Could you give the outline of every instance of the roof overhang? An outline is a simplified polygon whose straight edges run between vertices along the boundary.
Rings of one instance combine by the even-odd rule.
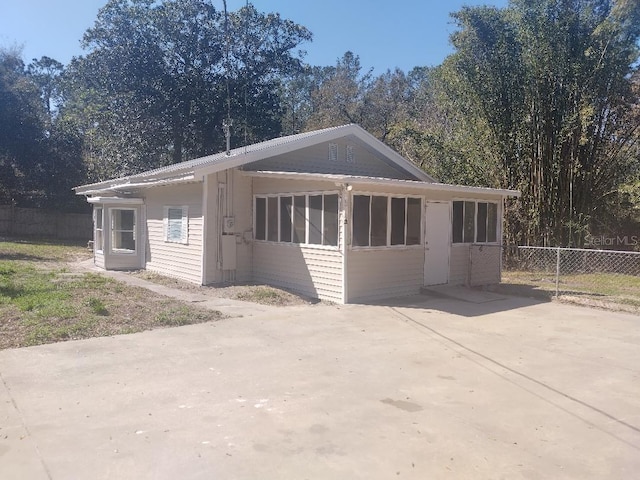
[[[505,197],[520,197],[520,192],[516,190],[446,184],[440,183],[372,177],[331,174],[319,174],[288,172],[260,171],[244,171],[243,174],[247,176],[254,177],[276,178],[301,181],[329,181],[339,185],[360,186],[379,186],[400,187],[407,190],[419,192],[431,191],[434,192],[443,192],[461,195],[488,195]]]
[[[122,197],[95,196],[87,199],[88,203],[95,204],[125,205],[140,205],[144,203],[144,201],[142,198],[138,198],[130,197],[132,198]]]
[[[77,195],[96,195],[114,192],[120,192],[155,186],[169,185],[173,184],[184,183],[197,182],[202,180],[202,178],[196,178],[193,173],[180,176],[167,178],[149,178],[133,181],[129,177],[86,185],[74,188]]]

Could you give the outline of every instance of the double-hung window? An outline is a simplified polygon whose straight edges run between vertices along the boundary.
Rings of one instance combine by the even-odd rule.
[[[338,194],[317,193],[319,194],[292,194],[261,196],[255,196],[255,240],[298,244],[338,246]]]
[[[188,244],[188,206],[166,206],[164,209],[164,239],[166,242]]]
[[[493,243],[497,242],[497,230],[498,204],[491,202],[463,201],[453,201],[452,235],[453,243]]]
[[[103,251],[103,231],[104,227],[103,222],[103,207],[96,207],[94,210],[95,232],[94,237],[94,250],[98,252]]]
[[[352,246],[359,247],[401,246],[419,245],[421,241],[421,223],[422,199],[413,197],[400,197],[380,195],[354,195],[352,213]]]
[[[111,232],[112,230],[111,250],[115,253],[134,253],[136,250],[136,209],[110,209],[111,215]]]

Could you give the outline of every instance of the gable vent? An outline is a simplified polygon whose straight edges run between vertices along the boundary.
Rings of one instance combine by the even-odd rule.
[[[355,159],[354,148],[352,145],[347,145],[346,148],[346,162],[349,163],[355,163]]]
[[[337,161],[338,159],[338,145],[334,143],[329,143],[328,159],[332,161]]]

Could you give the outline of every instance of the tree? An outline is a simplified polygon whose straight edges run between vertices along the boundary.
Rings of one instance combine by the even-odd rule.
[[[219,151],[225,143],[222,127],[223,120],[229,115],[235,120],[234,143],[258,141],[280,133],[280,78],[302,68],[301,60],[292,50],[302,42],[310,40],[311,34],[304,28],[275,14],[262,14],[252,6],[224,15],[215,9],[210,0],[166,0],[160,3],[147,0],[111,0],[99,13],[96,23],[84,36],[84,46],[90,51],[87,55],[73,60],[67,76],[68,95],[67,114],[77,119],[90,141],[87,160],[94,179],[122,175]]]
[[[32,178],[42,157],[42,144],[45,140],[44,129],[44,117],[37,86],[29,78],[19,51],[0,50],[0,200],[4,203],[18,203],[28,196],[27,191],[32,189]]]
[[[314,72],[319,78],[318,87],[311,93],[312,111],[306,127],[309,130],[351,123],[363,124],[365,119],[364,98],[370,86],[372,75],[371,70],[362,75],[359,57],[348,50],[334,67],[325,67]]]
[[[60,80],[64,70],[63,64],[47,56],[43,56],[39,60],[34,59],[27,69],[28,74],[40,89],[42,100],[47,113],[47,118],[49,125],[53,120],[54,112],[61,101]]]
[[[632,92],[630,79],[638,56],[638,40],[640,33],[640,4],[631,1],[595,0],[512,0],[508,8],[466,7],[454,15],[460,30],[451,37],[457,51],[448,59],[468,95],[464,100],[473,117],[485,123],[491,135],[492,158],[501,164],[503,186],[523,190],[521,207],[509,219],[520,231],[511,241],[547,244],[577,244],[585,232],[607,216],[607,198],[636,171],[637,160],[629,146],[637,138],[638,124],[630,121],[627,113],[637,98]]]

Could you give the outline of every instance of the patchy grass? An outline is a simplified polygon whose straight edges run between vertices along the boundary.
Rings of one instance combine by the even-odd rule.
[[[130,274],[148,281],[165,286],[178,289],[201,293],[210,297],[228,298],[267,305],[278,306],[306,305],[320,303],[318,299],[312,299],[278,288],[262,285],[245,284],[217,286],[201,286],[165,276],[156,273],[143,270],[132,272]]]
[[[594,273],[590,274],[560,275],[559,285],[560,299],[593,306],[633,311],[640,310],[640,277],[627,275],[604,273]],[[556,290],[555,275],[542,272],[516,271],[503,271],[501,288],[506,288],[513,293],[527,293],[531,296],[552,299],[555,295]]]
[[[74,261],[91,258],[91,252],[83,245],[72,243],[53,242],[46,240],[29,240],[11,239],[0,237],[0,261],[9,260],[15,260],[45,262],[63,262]]]
[[[254,286],[254,287],[245,291],[239,292],[234,295],[234,299],[268,305],[278,305],[287,304],[289,301],[290,293],[267,286]]]
[[[219,319],[223,316],[218,312],[204,309],[155,294],[145,289],[133,287],[98,274],[70,272],[66,262],[86,258],[86,249],[76,246],[2,241],[0,245],[0,348],[20,347],[69,340],[136,332],[153,328],[206,322]]]

